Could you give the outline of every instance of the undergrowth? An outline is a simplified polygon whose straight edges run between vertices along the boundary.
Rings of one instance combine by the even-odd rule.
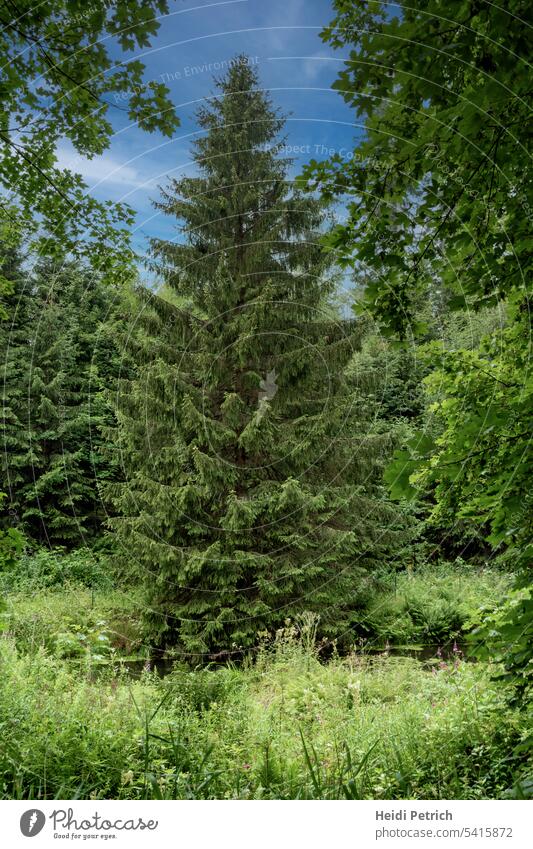
[[[302,630],[291,626],[243,668],[189,670],[179,667],[163,679],[146,670],[137,681],[117,669],[109,668],[96,678],[81,666],[76,669],[41,649],[32,655],[20,655],[9,638],[2,640],[0,706],[0,790],[4,798],[239,798],[243,799],[374,798],[500,798],[528,775],[527,751],[519,749],[528,732],[527,714],[507,706],[504,687],[493,684],[486,664],[442,663],[430,669],[410,658],[348,656],[321,663],[311,645],[302,640]]]

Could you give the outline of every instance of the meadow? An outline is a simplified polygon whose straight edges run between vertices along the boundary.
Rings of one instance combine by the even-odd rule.
[[[41,555],[4,580],[5,606],[2,617],[0,712],[0,791],[3,798],[354,799],[362,798],[469,799],[520,797],[522,777],[527,773],[528,712],[511,707],[494,665],[468,659],[476,640],[471,637],[482,612],[495,606],[512,579],[506,572],[447,564],[389,576],[367,610],[360,637],[343,654],[315,639],[316,620],[312,615],[289,623],[240,662],[195,668],[179,659],[167,660],[163,672],[146,654],[139,625],[140,600],[133,589],[107,586],[104,570],[83,568],[82,575],[97,586],[89,587],[76,578],[82,552],[73,556]]]

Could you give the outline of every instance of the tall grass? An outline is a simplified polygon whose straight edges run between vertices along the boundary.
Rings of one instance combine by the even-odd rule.
[[[435,660],[428,666],[410,658],[354,653],[322,662],[316,646],[316,621],[311,617],[289,625],[239,668],[191,669],[177,666],[162,680],[148,666],[137,681],[125,672],[120,658],[146,653],[138,623],[140,603],[134,591],[105,588],[93,574],[89,586],[74,582],[78,559],[63,565],[42,554],[21,581],[11,575],[0,627],[0,733],[0,796],[7,798],[235,798],[239,799],[472,798],[531,795],[531,717],[508,706],[505,688],[492,680],[489,665]],[[445,565],[389,577],[361,620],[360,633],[370,644],[438,642],[465,634],[479,622],[479,607],[498,603],[511,580],[504,571]]]
[[[307,636],[290,628],[245,668],[191,671],[178,668],[162,680],[147,670],[138,681],[112,669],[95,680],[42,650],[28,656],[19,654],[10,639],[2,640],[0,688],[0,788],[3,798],[298,798],[498,798],[527,774],[527,764],[517,748],[527,732],[526,717],[506,705],[502,688],[494,685],[484,664],[445,664],[429,669],[409,658],[351,656],[321,664]]]

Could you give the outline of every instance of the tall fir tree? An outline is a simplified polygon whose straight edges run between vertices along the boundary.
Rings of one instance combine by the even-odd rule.
[[[2,468],[8,494],[11,519],[37,543],[71,547],[85,543],[99,531],[105,515],[99,490],[100,483],[112,474],[112,467],[102,453],[102,425],[109,424],[111,412],[106,394],[118,369],[118,352],[105,326],[114,298],[112,291],[103,286],[93,273],[68,264],[59,268],[49,261],[38,263],[33,270],[23,269],[16,257],[6,253],[3,274],[12,280],[11,292],[3,299],[9,316],[0,329],[0,348],[2,360]]]
[[[172,181],[156,207],[181,222],[176,241],[154,241],[154,260],[165,281],[166,298],[141,293],[144,332],[137,336],[138,377],[124,385],[117,413],[119,425],[114,437],[124,464],[125,483],[113,489],[118,516],[113,522],[127,559],[146,584],[146,627],[154,644],[197,656],[239,652],[255,644],[258,632],[271,631],[305,610],[319,614],[322,633],[337,637],[348,634],[368,587],[367,574],[392,553],[404,531],[398,512],[382,499],[379,482],[380,458],[390,437],[373,433],[363,402],[350,389],[342,371],[358,343],[358,323],[332,319],[328,302],[336,284],[327,259],[317,243],[325,212],[320,201],[291,189],[287,175],[290,161],[282,156],[284,121],[258,84],[257,74],[244,57],[236,58],[209,103],[198,110],[199,135],[192,154],[199,174]]]

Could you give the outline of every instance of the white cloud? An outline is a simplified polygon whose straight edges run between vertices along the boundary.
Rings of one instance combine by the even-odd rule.
[[[335,70],[338,65],[331,61],[331,57],[323,53],[317,53],[304,59],[302,63],[302,71],[307,81],[313,81],[317,79],[323,71],[328,71],[331,73],[332,66]]]
[[[145,180],[135,167],[121,162],[111,154],[106,153],[90,160],[78,154],[75,150],[64,145],[57,150],[58,167],[70,170],[81,175],[88,184],[91,189],[109,184],[133,188],[148,188],[151,182],[150,180]]]

